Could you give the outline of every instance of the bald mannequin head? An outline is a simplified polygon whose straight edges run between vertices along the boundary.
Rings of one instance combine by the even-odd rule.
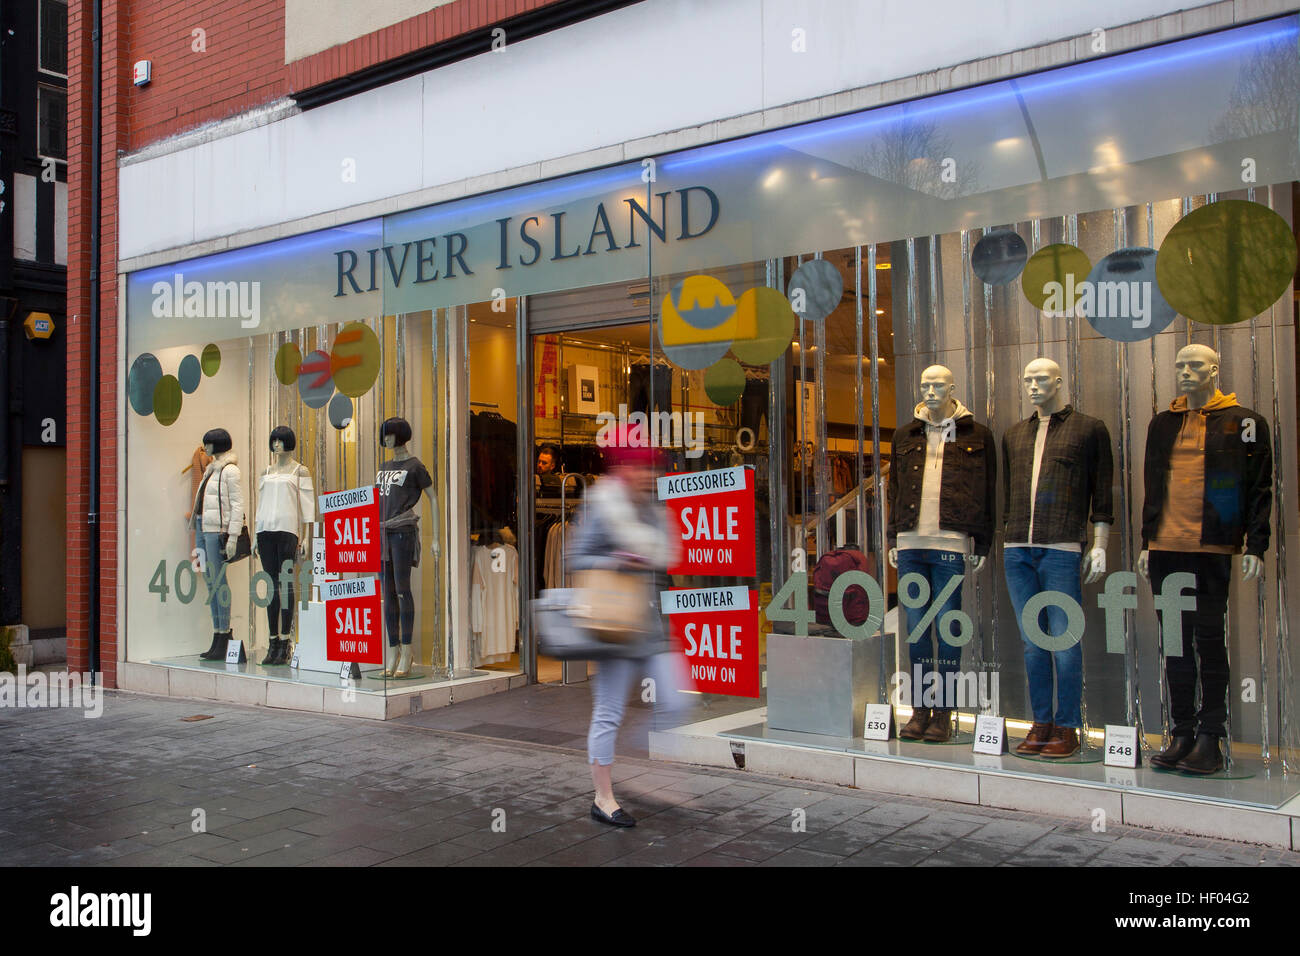
[[[1187,398],[1189,406],[1193,408],[1200,407],[1207,403],[1217,389],[1220,359],[1218,354],[1207,345],[1193,344],[1184,347],[1177,354],[1175,361],[1175,370],[1178,393]]]
[[[1064,407],[1063,384],[1063,376],[1060,366],[1053,360],[1040,357],[1030,362],[1024,370],[1023,383],[1028,399],[1042,414],[1050,415]]]
[[[952,416],[956,408],[954,396],[955,388],[955,381],[952,371],[938,364],[925,369],[920,375],[920,390],[921,400],[929,411],[931,419],[936,422]]]

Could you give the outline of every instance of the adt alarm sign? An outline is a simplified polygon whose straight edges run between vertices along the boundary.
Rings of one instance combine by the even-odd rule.
[[[668,570],[669,574],[753,577],[756,573],[755,532],[755,493],[753,469],[747,465],[711,471],[673,474],[658,479],[658,497],[668,504],[671,531],[678,536],[681,546],[679,562]]]
[[[723,587],[704,589],[670,589],[661,592],[661,611],[669,616],[674,647],[685,655],[691,687],[698,692],[755,698],[760,697],[760,683],[757,592],[744,587]]]
[[[381,569],[380,542],[380,508],[375,487],[368,486],[360,488],[326,494],[320,500],[320,512],[325,525],[326,569],[328,573],[347,572],[379,573]]]
[[[326,582],[324,588],[326,611],[326,659],[330,661],[383,664],[382,622],[377,578],[353,578]]]

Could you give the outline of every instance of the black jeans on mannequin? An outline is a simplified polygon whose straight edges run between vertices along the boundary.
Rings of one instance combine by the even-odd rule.
[[[399,633],[402,645],[411,645],[415,614],[411,578],[419,543],[418,530],[386,530],[381,550],[382,560],[382,595],[388,646],[397,646]]]
[[[258,532],[256,536],[259,555],[263,570],[275,581],[270,602],[267,608],[270,637],[292,634],[295,601],[293,565],[297,559],[299,538],[291,532]],[[280,577],[285,561],[290,562],[291,567],[288,579],[282,583]]]
[[[1167,655],[1165,659],[1169,693],[1173,736],[1189,736],[1194,733],[1222,737],[1226,735],[1229,665],[1225,639],[1225,617],[1228,601],[1232,555],[1149,550],[1149,571],[1153,593],[1162,593],[1166,577],[1175,572],[1189,572],[1196,577],[1196,610],[1182,612],[1182,652],[1180,656]],[[1198,680],[1198,655],[1201,708],[1196,711],[1196,688]],[[1157,613],[1161,622],[1163,634],[1163,614]]]

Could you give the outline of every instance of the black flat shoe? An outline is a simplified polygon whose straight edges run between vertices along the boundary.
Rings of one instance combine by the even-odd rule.
[[[606,814],[594,802],[591,809],[591,817],[600,822],[622,828],[634,827],[636,823],[635,819],[620,807],[612,815]]]

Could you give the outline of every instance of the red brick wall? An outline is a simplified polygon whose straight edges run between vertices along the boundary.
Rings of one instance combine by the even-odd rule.
[[[553,0],[460,0],[290,64],[284,65],[285,0],[120,0],[105,0],[104,7],[121,10],[119,41],[127,68],[139,58],[153,61],[153,79],[149,87],[133,88],[128,74],[124,88],[125,149],[133,152],[155,141],[202,124],[234,116],[300,90],[324,83],[557,2]],[[203,51],[196,51],[194,30],[202,30]]]
[[[490,25],[559,0],[461,0],[286,66],[284,59],[284,0],[103,0],[103,94],[101,162],[100,355],[100,496],[97,509],[89,502],[88,442],[90,334],[91,100],[93,7],[90,0],[69,0],[68,336],[67,615],[69,668],[82,672],[89,668],[89,510],[98,511],[100,536],[100,659],[104,686],[116,687],[118,586],[117,546],[118,394],[124,359],[118,352],[117,239],[117,156],[201,124],[234,116],[289,94]],[[153,61],[153,82],[146,88],[133,87],[131,65],[140,58]],[[205,50],[196,52],[194,29],[203,29]]]
[[[126,55],[117,2],[103,3],[103,118],[101,164],[102,185],[100,325],[100,440],[101,458],[99,506],[95,507],[89,499],[89,417],[90,287],[91,260],[89,247],[91,132],[90,115],[92,6],[88,0],[71,0],[69,7],[68,286],[67,519],[67,619],[69,668],[80,672],[88,669],[89,558],[91,537],[86,515],[93,510],[99,513],[101,667],[104,686],[116,686],[116,601],[117,569],[116,550],[117,386],[118,380],[116,266],[116,155],[126,149],[121,88]]]

